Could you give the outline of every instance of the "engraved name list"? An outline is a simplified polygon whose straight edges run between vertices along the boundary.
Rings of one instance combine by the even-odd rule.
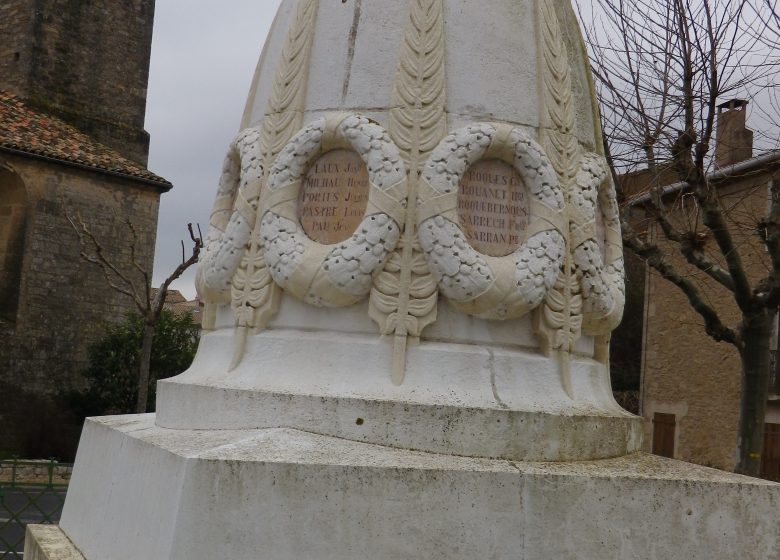
[[[369,192],[369,180],[367,168],[358,154],[348,150],[334,150],[323,155],[310,167],[300,191],[298,205],[298,218],[306,234],[314,241],[328,245],[341,242],[349,238],[358,227],[364,216],[367,208]]]
[[[506,256],[517,250],[524,240],[528,224],[528,210],[526,189],[522,179],[513,167],[500,160],[483,160],[475,164],[466,171],[460,186],[458,201],[458,213],[459,221],[468,241],[478,251],[484,254],[497,257]]]

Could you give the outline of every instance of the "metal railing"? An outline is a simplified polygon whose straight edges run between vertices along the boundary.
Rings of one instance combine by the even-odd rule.
[[[56,461],[23,461],[15,460],[0,461],[0,560],[23,560],[24,537],[27,524],[53,524],[58,522],[61,514],[73,465],[60,463]]]

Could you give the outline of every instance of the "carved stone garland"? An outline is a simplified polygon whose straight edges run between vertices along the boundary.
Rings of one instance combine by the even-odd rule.
[[[572,221],[571,244],[573,249],[575,270],[582,287],[584,323],[583,330],[591,335],[608,335],[621,321],[625,300],[625,277],[618,204],[614,187],[602,157],[594,154],[588,154],[582,158],[575,189],[572,194],[572,208],[570,212]],[[605,251],[602,255],[596,223],[597,212],[601,212],[605,228]]]
[[[242,131],[231,144],[224,162],[217,195],[211,214],[210,225],[199,262],[196,279],[197,291],[203,299],[211,303],[229,303],[231,286],[234,274],[240,263],[251,234],[256,212],[246,201],[247,191],[256,186],[264,173],[258,157],[260,133],[258,128],[249,128]]]
[[[257,206],[271,164],[281,149],[301,126],[315,20],[320,0],[300,0],[292,20],[276,71],[265,115],[259,127],[244,130],[230,147],[210,221],[210,226],[198,270],[197,283],[198,291],[205,303],[203,329],[214,329],[216,304],[231,302],[238,328],[234,356],[230,369],[237,367],[243,357],[248,330],[262,328],[276,311],[279,301],[279,289],[272,281],[262,257],[257,234]]]
[[[522,130],[509,125],[481,123],[463,128],[446,137],[431,155],[423,171],[418,216],[418,229],[420,241],[430,268],[443,294],[462,312],[488,319],[508,319],[521,317],[539,305],[558,278],[566,251],[565,236],[564,199],[554,170],[542,148]],[[530,223],[525,242],[513,253],[503,258],[481,254],[470,245],[458,222],[457,207],[461,181],[468,168],[482,159],[498,159],[512,165],[522,178],[530,194]]]
[[[365,298],[371,290],[373,276],[383,269],[388,257],[397,245],[405,214],[404,202],[407,194],[406,170],[398,150],[383,128],[361,116],[337,114],[315,121],[298,133],[282,151],[271,170],[266,191],[261,198],[260,209],[262,217],[260,231],[264,257],[271,275],[276,283],[289,294],[315,306],[338,307],[351,305]],[[324,245],[309,239],[299,222],[297,205],[303,180],[309,167],[323,154],[335,149],[346,149],[356,152],[366,164],[369,176],[369,192],[368,209],[359,227],[348,240],[332,245]]]

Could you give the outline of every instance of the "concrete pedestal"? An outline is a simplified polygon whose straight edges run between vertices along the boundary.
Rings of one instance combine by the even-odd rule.
[[[609,559],[656,560],[770,560],[780,557],[780,485],[642,454],[615,459],[576,463],[530,463],[455,457],[394,449],[287,429],[204,431],[169,430],[155,426],[154,415],[89,419],[86,425],[60,527],[87,560],[185,559],[276,560],[424,559],[601,560]]]
[[[54,525],[28,525],[26,529],[24,554],[23,555],[26,560],[84,560],[84,558],[60,528]]]

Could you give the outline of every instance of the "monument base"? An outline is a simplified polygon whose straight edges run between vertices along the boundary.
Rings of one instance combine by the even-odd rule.
[[[780,540],[777,528],[780,485],[643,454],[614,459],[579,463],[528,463],[465,458],[407,451],[285,429],[230,431],[182,431],[156,427],[154,415],[95,418],[86,423],[61,523],[62,530],[88,560],[184,559],[279,560],[382,560],[386,559],[469,560],[480,558],[539,560],[557,559],[718,560],[779,558]]]

